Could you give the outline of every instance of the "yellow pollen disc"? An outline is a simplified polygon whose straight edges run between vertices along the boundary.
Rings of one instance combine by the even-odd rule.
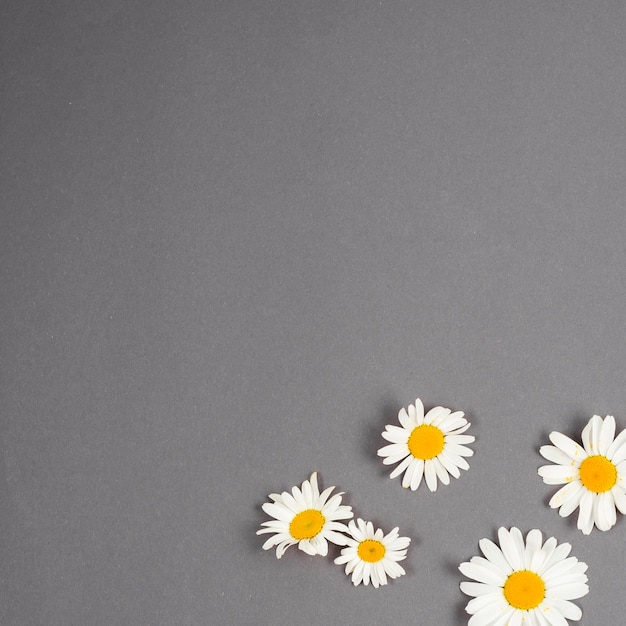
[[[322,529],[326,520],[320,511],[315,509],[307,509],[297,514],[290,523],[289,531],[293,538],[299,541],[305,539],[310,539],[316,536]]]
[[[526,570],[519,570],[511,574],[506,581],[504,587],[504,595],[509,604],[513,607],[520,610],[530,610],[540,605],[545,596],[545,585],[541,577],[532,571]]]
[[[372,563],[382,560],[386,552],[385,546],[379,541],[370,539],[363,540],[365,541],[360,542],[357,551],[358,555],[361,560]]]
[[[582,462],[579,471],[580,480],[586,488],[595,493],[601,493],[609,490],[617,483],[617,470],[614,464],[607,458],[601,455],[597,455],[588,457]]]
[[[435,426],[424,424],[415,428],[410,435],[408,442],[408,446],[411,453],[414,457],[424,460],[432,459],[440,454],[444,447],[444,435],[442,431]]]

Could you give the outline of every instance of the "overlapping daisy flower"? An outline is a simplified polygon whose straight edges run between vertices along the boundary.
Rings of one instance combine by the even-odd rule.
[[[585,534],[590,534],[594,526],[605,532],[616,524],[616,507],[622,514],[626,513],[626,429],[615,438],[616,423],[612,415],[603,419],[595,414],[581,432],[582,446],[560,432],[551,432],[549,438],[554,445],[545,445],[540,448],[540,455],[555,464],[542,466],[537,470],[544,482],[553,485],[563,485],[552,497],[548,504],[552,508],[559,508],[559,514],[563,517],[567,517],[579,507],[577,526]]]
[[[394,579],[405,574],[405,570],[398,562],[405,559],[410,538],[399,536],[397,527],[385,536],[380,528],[375,530],[372,522],[366,522],[359,518],[356,525],[352,519],[348,525],[351,537],[347,541],[347,546],[341,550],[341,555],[334,560],[335,564],[345,564],[345,573],[351,576],[352,581],[355,586],[362,584],[367,585],[371,582],[375,588],[387,584],[389,578]]]
[[[470,469],[465,457],[473,456],[473,450],[464,445],[474,442],[475,436],[462,434],[471,426],[460,410],[452,413],[450,409],[438,406],[424,414],[424,406],[419,398],[407,410],[401,409],[398,416],[401,426],[387,425],[381,436],[391,443],[378,450],[378,454],[386,465],[398,464],[389,477],[394,478],[403,473],[402,486],[416,491],[424,477],[426,484],[431,491],[436,491],[438,480],[446,485],[450,483],[450,475],[458,479],[461,470]]]
[[[344,533],[348,532],[347,526],[338,520],[350,520],[353,516],[351,506],[341,505],[343,493],[337,493],[331,497],[334,486],[326,488],[320,495],[317,479],[317,474],[315,471],[308,480],[303,481],[301,488],[294,486],[291,493],[285,491],[280,494],[268,494],[272,502],[262,504],[262,510],[275,519],[261,523],[262,528],[257,531],[257,535],[268,533],[274,534],[261,546],[266,550],[276,546],[276,557],[280,559],[288,547],[297,544],[299,549],[310,555],[327,555],[329,542],[342,546],[347,545],[348,539]]]
[[[488,539],[483,539],[478,543],[485,558],[477,556],[459,566],[460,571],[475,582],[462,582],[460,586],[462,592],[474,598],[466,605],[466,610],[471,616],[467,626],[567,626],[567,620],[579,621],[583,611],[571,601],[585,596],[589,592],[586,573],[587,565],[574,557],[568,556],[572,546],[567,543],[559,544],[552,536],[543,543],[541,531],[534,529],[527,533],[526,542],[518,528],[500,528],[498,532],[499,546]]]

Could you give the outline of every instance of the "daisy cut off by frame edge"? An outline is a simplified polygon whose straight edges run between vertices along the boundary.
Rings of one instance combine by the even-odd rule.
[[[616,426],[614,417],[610,415],[603,418],[595,414],[583,429],[581,434],[582,446],[560,432],[551,432],[549,438],[553,445],[543,445],[538,452],[554,465],[539,466],[538,473],[546,484],[563,485],[552,497],[549,502],[550,508],[558,508],[560,517],[567,517],[579,508],[577,527],[586,535],[590,534],[594,526],[603,532],[611,529],[617,522],[616,509],[622,514],[626,514],[626,429],[615,436]]]
[[[405,569],[397,563],[405,559],[410,541],[409,537],[400,537],[397,526],[385,536],[381,529],[374,529],[372,522],[366,522],[359,518],[356,523],[352,519],[348,524],[350,535],[347,541],[347,546],[341,550],[341,555],[334,560],[334,564],[341,565],[345,564],[345,575],[351,575],[351,579],[354,586],[371,584],[375,589],[388,584],[388,578],[394,579],[406,574]]]
[[[409,405],[408,411],[403,407],[397,415],[401,426],[387,425],[381,436],[391,443],[379,449],[377,453],[383,460],[384,465],[399,463],[390,475],[391,479],[403,474],[402,487],[416,491],[423,478],[431,492],[436,491],[438,481],[448,486],[451,474],[454,478],[460,478],[460,470],[470,469],[466,457],[473,456],[473,450],[465,445],[475,442],[475,436],[463,434],[470,426],[462,411],[455,411],[439,406],[433,408],[425,414],[423,404],[418,397],[413,405]]]
[[[313,472],[309,480],[303,481],[301,487],[294,486],[289,494],[286,490],[280,494],[273,493],[268,496],[272,501],[262,504],[263,511],[274,519],[262,523],[257,535],[269,533],[273,534],[265,542],[262,547],[266,551],[276,546],[276,557],[280,559],[288,547],[297,544],[299,549],[310,555],[319,555],[326,556],[328,552],[328,542],[343,546],[347,545],[347,526],[339,520],[352,520],[353,514],[351,506],[341,504],[343,491],[331,496],[334,486],[329,487],[320,493],[317,480],[317,472]]]
[[[501,527],[498,531],[499,546],[488,539],[480,540],[479,545],[484,557],[476,556],[458,566],[461,573],[473,582],[461,581],[460,588],[463,593],[474,598],[466,605],[466,611],[471,615],[467,626],[565,626],[569,620],[580,621],[583,611],[571,601],[585,596],[589,591],[586,573],[587,565],[570,555],[571,547],[569,543],[559,544],[553,536],[543,542],[542,532],[535,528],[528,532],[525,541],[519,529],[514,527],[509,530]]]

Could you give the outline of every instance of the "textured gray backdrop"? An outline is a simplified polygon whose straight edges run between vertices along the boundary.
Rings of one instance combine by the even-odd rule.
[[[536,476],[539,447],[554,428],[575,436],[592,413],[615,414],[619,428],[626,428],[626,287],[626,3],[552,0],[323,2],[164,1],[130,2],[5,0],[0,9],[2,128],[0,279],[1,308],[0,621],[3,625],[193,625],[466,624],[457,563],[475,555],[480,537],[494,537],[498,525],[538,528],[574,545],[574,553],[589,564],[590,594],[582,600],[584,626],[623,622],[626,520],[610,531],[585,537],[546,506],[553,489]],[[360,516],[413,537],[405,576],[382,589],[354,588],[339,567],[291,548],[279,562],[256,535],[267,494],[299,483],[316,469],[323,485],[338,485]],[[469,473],[437,493],[404,491],[375,457],[383,427],[419,395],[429,408],[439,403],[467,413],[477,439]]]

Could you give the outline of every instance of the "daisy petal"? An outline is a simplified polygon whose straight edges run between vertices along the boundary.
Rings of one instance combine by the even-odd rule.
[[[581,446],[565,435],[558,432],[551,432],[549,437],[553,444],[572,459],[577,460],[582,460],[585,456],[584,450]]]

